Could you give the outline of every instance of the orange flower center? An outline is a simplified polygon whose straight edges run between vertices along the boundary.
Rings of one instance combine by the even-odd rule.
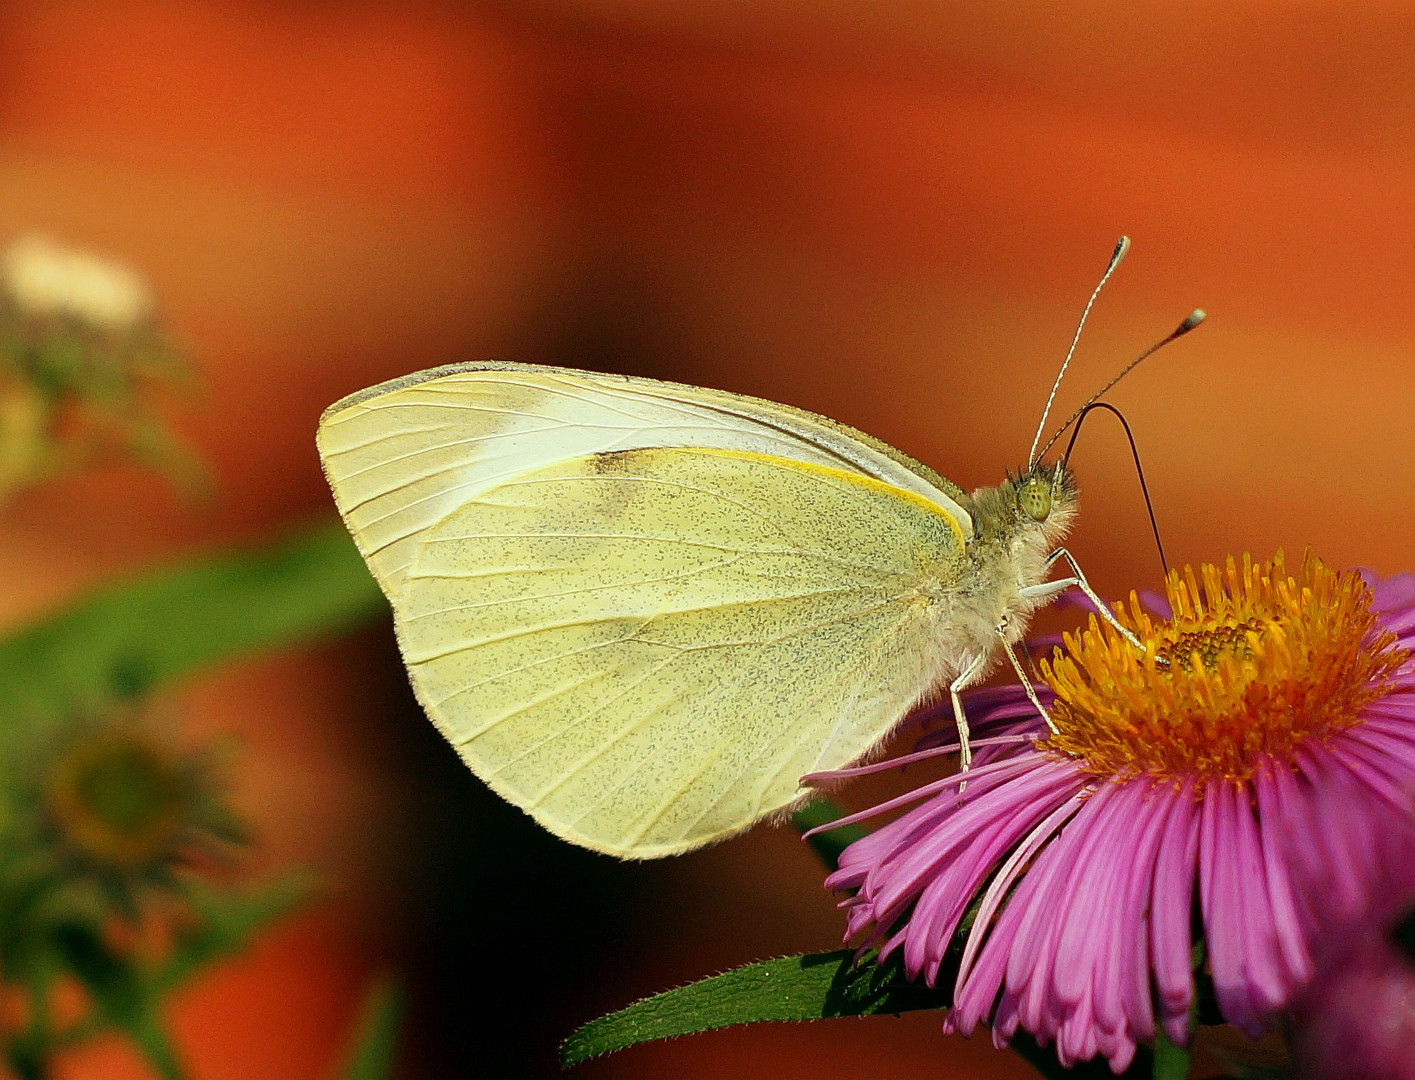
[[[1333,572],[1309,552],[1296,574],[1289,575],[1281,552],[1270,562],[1255,564],[1245,552],[1239,566],[1230,556],[1223,570],[1208,564],[1171,573],[1166,586],[1173,617],[1162,621],[1143,610],[1135,594],[1114,609],[1118,620],[1139,638],[1146,650],[1138,653],[1114,628],[1092,616],[1087,630],[1065,636],[1065,648],[1041,663],[1042,675],[1057,695],[1050,714],[1058,729],[1039,745],[1079,761],[1086,770],[1100,776],[1216,777],[1245,781],[1264,758],[1290,761],[1304,741],[1330,737],[1358,723],[1366,705],[1388,692],[1392,676],[1409,656],[1392,633],[1378,628],[1370,590],[1357,572]]]

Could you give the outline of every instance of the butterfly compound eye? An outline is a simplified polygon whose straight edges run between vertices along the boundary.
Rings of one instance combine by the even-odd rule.
[[[1019,487],[1017,494],[1019,506],[1026,515],[1035,521],[1042,522],[1049,516],[1052,506],[1052,496],[1050,483],[1039,477],[1031,477]]]

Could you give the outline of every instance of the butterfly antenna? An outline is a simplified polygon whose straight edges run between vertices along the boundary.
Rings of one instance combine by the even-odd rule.
[[[1088,408],[1100,399],[1123,378],[1141,363],[1160,349],[1188,333],[1203,323],[1207,316],[1203,309],[1194,309],[1174,331],[1147,349],[1128,364],[1095,393],[1074,413],[1063,423],[1042,448],[1038,458],[1045,456],[1047,452],[1066,431],[1084,415]]]
[[[1116,416],[1123,428],[1130,446],[1131,452],[1165,578],[1169,577],[1169,570],[1151,498],[1148,489],[1135,438],[1128,422],[1120,410],[1109,402],[1101,401],[1092,401],[1083,406],[1061,461],[1062,469],[1069,467],[1069,459],[1087,416],[1096,409],[1104,409]]]
[[[1044,431],[1048,417],[1058,390],[1075,350],[1088,315],[1100,292],[1129,249],[1131,240],[1126,236],[1122,236],[1116,244],[1106,270],[1097,284],[1085,306],[1065,358],[1051,388],[1029,453],[1028,464],[1029,469],[1033,466],[1038,458],[1037,447]]]

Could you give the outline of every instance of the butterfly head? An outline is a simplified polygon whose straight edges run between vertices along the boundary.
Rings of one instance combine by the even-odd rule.
[[[1059,462],[1051,465],[1038,463],[1012,481],[1018,511],[1021,516],[1043,527],[1050,523],[1055,526],[1059,517],[1069,523],[1070,516],[1075,513],[1078,493],[1074,475],[1066,465]]]
[[[1051,465],[1038,463],[1011,481],[1017,524],[1023,532],[1037,531],[1049,543],[1058,543],[1068,530],[1077,511],[1078,491],[1073,472],[1060,462]]]
[[[1061,463],[1049,464],[1037,463],[1019,474],[1011,475],[1001,484],[993,488],[977,490],[973,494],[975,524],[981,540],[1037,548],[1056,546],[1068,530],[1078,508],[1078,491],[1072,471]]]

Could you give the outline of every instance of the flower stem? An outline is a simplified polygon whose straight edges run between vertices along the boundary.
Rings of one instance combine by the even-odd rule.
[[[1154,1053],[1152,1077],[1156,1080],[1185,1080],[1189,1074],[1190,1060],[1189,1051],[1170,1042],[1162,1030],[1157,1035]]]
[[[1180,1047],[1171,1042],[1162,1027],[1157,1032],[1154,1054],[1152,1076],[1153,1080],[1187,1080],[1190,1067],[1190,1052],[1185,1048]],[[1191,945],[1191,969],[1197,976],[1202,974],[1206,957],[1206,942],[1200,937]],[[1191,1041],[1199,1019],[1200,1004],[1199,995],[1195,992],[1189,1008],[1188,1034]]]
[[[1053,1047],[1041,1047],[1027,1032],[1019,1030],[1009,1043],[1010,1049],[1019,1055],[1048,1080],[1115,1080],[1115,1075],[1102,1059],[1094,1059],[1078,1062],[1068,1068],[1060,1063]],[[1139,1078],[1150,1071],[1151,1057],[1145,1046],[1139,1046],[1135,1060],[1122,1076]]]

